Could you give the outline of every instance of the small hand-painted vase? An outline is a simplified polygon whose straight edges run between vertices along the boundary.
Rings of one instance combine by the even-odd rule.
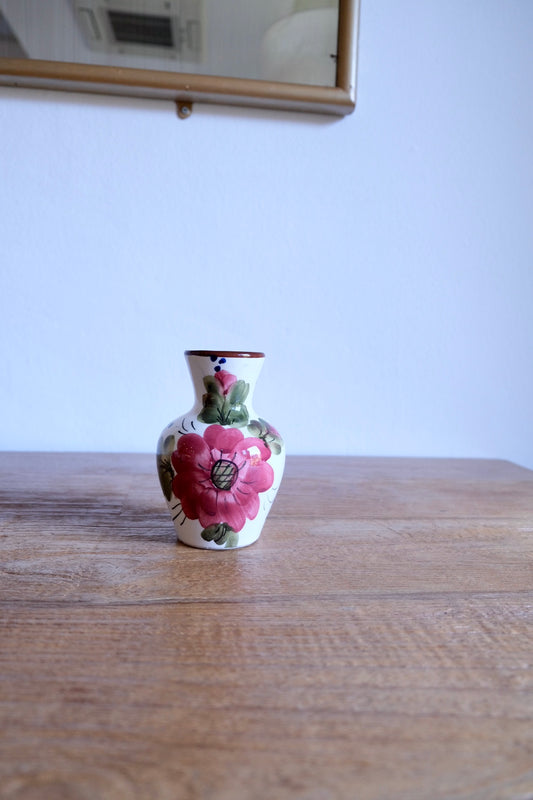
[[[252,394],[264,360],[264,353],[190,350],[185,352],[197,399],[192,409],[169,424],[162,433],[157,446],[157,465],[160,482],[179,540],[187,545],[207,549],[239,548],[249,545],[258,539],[281,482],[285,459],[285,448],[278,431],[252,409]]]

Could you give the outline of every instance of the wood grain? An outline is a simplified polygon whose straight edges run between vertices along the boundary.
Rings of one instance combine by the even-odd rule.
[[[289,458],[286,477],[259,542],[247,549],[217,553],[178,546],[157,482],[154,459],[147,455],[5,453],[0,456],[0,797],[21,800],[135,800],[295,798],[309,800],[531,800],[533,796],[533,637],[531,631],[533,588],[533,472],[498,461],[297,457]]]

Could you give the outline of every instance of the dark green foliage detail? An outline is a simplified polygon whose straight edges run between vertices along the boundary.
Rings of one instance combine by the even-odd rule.
[[[224,397],[221,386],[215,378],[207,375],[203,380],[206,391],[202,398],[203,408],[198,416],[199,420],[207,424],[231,425],[241,427],[247,424],[249,418],[248,411],[244,403],[249,392],[249,384],[241,380],[236,381]]]
[[[248,430],[251,435],[262,440],[266,446],[270,449],[273,454],[277,455],[281,453],[283,441],[277,432],[269,426],[269,425],[263,418],[259,418],[256,420],[251,420],[248,425]]]
[[[172,496],[172,482],[174,474],[170,457],[176,445],[175,436],[169,435],[165,438],[159,441],[157,455],[157,469],[160,482],[163,493],[168,502]]]
[[[236,547],[238,543],[238,533],[233,530],[227,523],[216,523],[205,528],[202,532],[201,536],[206,541],[211,541],[220,546],[224,545],[227,547]]]

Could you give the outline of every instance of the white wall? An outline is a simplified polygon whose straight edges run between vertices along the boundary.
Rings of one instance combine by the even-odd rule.
[[[186,347],[264,349],[268,357],[256,394],[256,409],[283,431],[291,453],[325,453],[502,457],[533,467],[533,4],[528,0],[451,0],[444,2],[362,0],[358,109],[344,120],[283,113],[197,107],[189,121],[178,121],[173,105],[0,88],[0,236],[1,258],[0,333],[0,447],[7,449],[152,450],[162,425],[191,405],[192,397],[182,352]]]

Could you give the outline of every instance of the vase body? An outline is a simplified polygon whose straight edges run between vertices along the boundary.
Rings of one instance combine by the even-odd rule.
[[[195,403],[192,409],[169,424],[160,435],[157,450],[157,465],[160,482],[179,540],[187,545],[207,549],[227,549],[247,546],[258,539],[281,482],[285,460],[285,447],[277,430],[253,411],[253,390],[264,360],[263,353],[213,352],[197,350],[185,353],[195,392]]]

